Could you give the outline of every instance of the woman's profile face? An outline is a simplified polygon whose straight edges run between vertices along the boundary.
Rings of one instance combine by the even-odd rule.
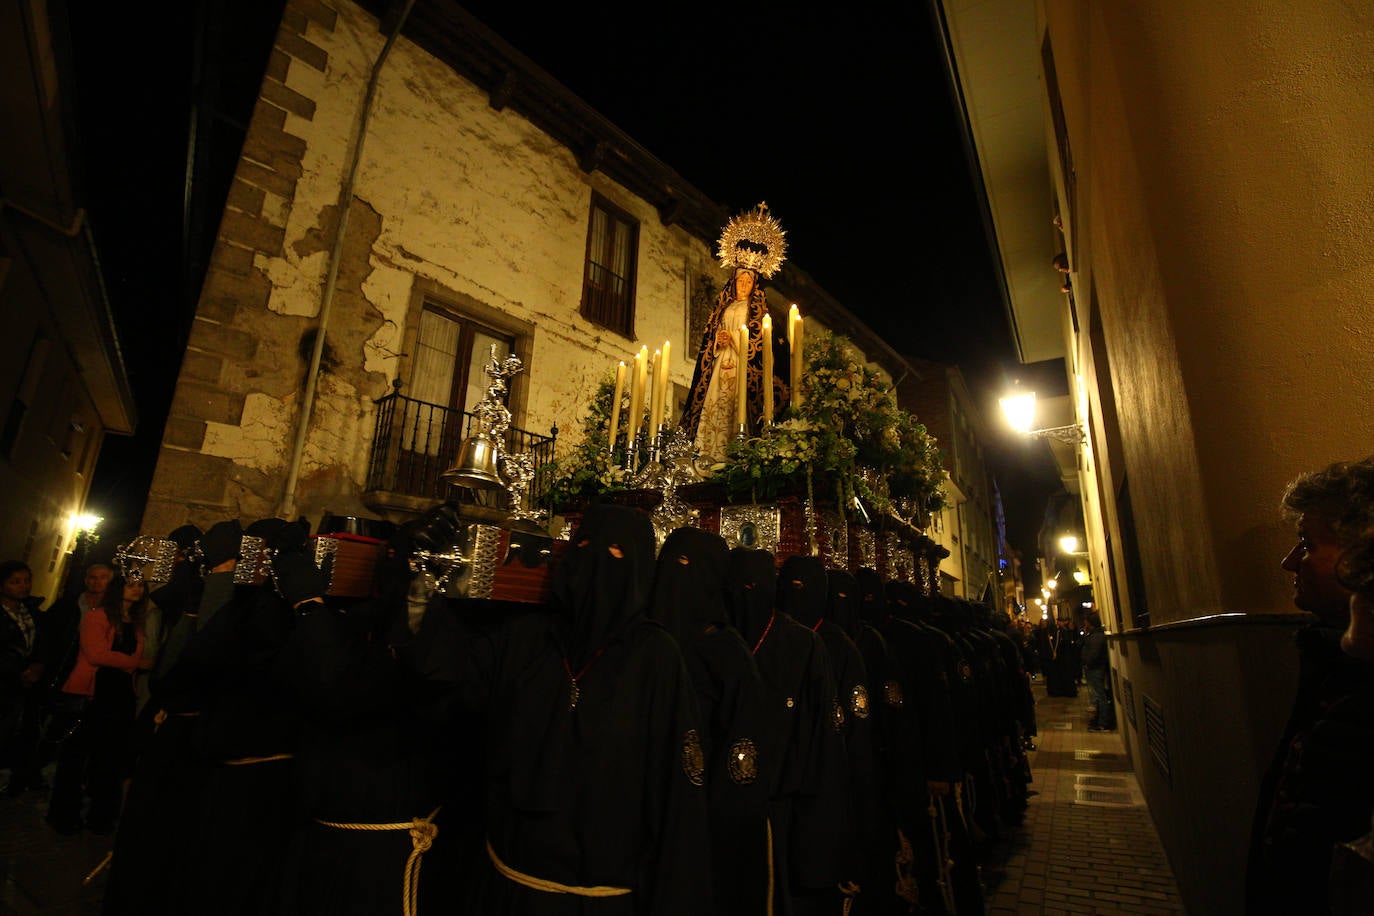
[[[741,270],[736,274],[735,281],[736,300],[739,301],[749,299],[755,287],[755,278],[753,272],[749,270]]]
[[[146,584],[141,580],[131,580],[125,582],[123,589],[123,600],[131,603],[140,600],[143,596],[146,590]]]

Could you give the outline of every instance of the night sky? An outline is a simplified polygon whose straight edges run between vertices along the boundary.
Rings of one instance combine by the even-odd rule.
[[[989,447],[1015,545],[1030,553],[1046,495],[1058,486],[1046,445],[1012,442],[993,413],[996,394],[1019,372],[929,11],[924,2],[878,8],[853,4],[806,11],[790,4],[745,3],[688,8],[667,20],[660,5],[596,5],[547,4],[535,17],[525,5],[481,0],[465,7],[709,196],[736,213],[765,199],[788,232],[790,259],[903,353],[961,365],[995,435]],[[176,5],[164,33],[155,36],[114,4],[77,4],[72,11],[73,59],[78,81],[84,188],[142,420],[138,437],[108,437],[89,500],[93,510],[106,512],[112,539],[138,523],[193,307],[183,289],[182,216],[195,4]],[[271,2],[228,5],[239,19]]]

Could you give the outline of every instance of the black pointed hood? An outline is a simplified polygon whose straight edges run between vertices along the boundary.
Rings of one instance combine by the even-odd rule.
[[[851,639],[858,640],[862,630],[862,620],[859,614],[859,607],[861,598],[858,580],[848,571],[831,569],[827,574],[828,605],[827,616],[844,629]]]
[[[714,625],[723,626],[729,622],[726,576],[730,550],[724,539],[718,535],[698,528],[684,527],[670,532],[659,551],[649,615],[662,625],[682,644]]]
[[[877,572],[871,568],[861,567],[855,574],[859,589],[859,613],[862,620],[877,626],[889,616],[883,581]]]
[[[583,518],[570,545],[552,576],[552,604],[559,615],[564,647],[569,663],[577,667],[619,635],[631,621],[645,612],[650,594],[655,560],[653,531],[648,515],[630,508],[604,504],[591,507]]]
[[[727,578],[727,585],[730,601],[731,622],[751,648],[757,644],[765,632],[772,616],[775,593],[776,572],[773,554],[767,550],[737,547],[730,551]]]
[[[887,584],[886,593],[890,613],[899,619],[913,621],[920,619],[922,615],[921,603],[924,600],[916,586],[908,582],[895,581]]]
[[[775,607],[809,628],[816,628],[826,615],[828,600],[825,568],[820,558],[808,556],[791,556],[784,562],[777,576]]]

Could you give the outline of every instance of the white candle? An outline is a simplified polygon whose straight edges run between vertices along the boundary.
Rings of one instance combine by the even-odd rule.
[[[670,423],[671,395],[672,388],[670,367],[671,353],[671,342],[666,340],[661,350],[662,356],[661,364],[663,375],[663,382],[660,397],[659,413],[660,423]]]
[[[626,365],[622,359],[617,368],[610,418],[609,439],[609,448],[613,451],[616,443],[626,369]]]
[[[749,332],[747,325],[741,325],[738,332],[738,347],[736,380],[737,402],[737,423],[747,429],[748,424],[747,407],[747,388]]]
[[[643,346],[635,357],[635,375],[631,389],[630,414],[627,420],[627,445],[632,444],[637,436],[643,421],[642,414],[647,366],[647,346]]]
[[[653,437],[657,432],[661,418],[663,376],[664,370],[661,350],[655,350],[652,357],[652,367],[653,381],[649,406],[650,419],[649,424],[649,436]]]
[[[762,321],[762,373],[763,395],[763,418],[765,425],[772,423],[774,411],[773,372],[773,326],[770,314],[764,314]]]
[[[800,411],[803,401],[802,392],[804,340],[804,329],[803,320],[799,314],[795,322],[793,333],[793,348],[791,354],[791,378],[792,398],[793,408]]]

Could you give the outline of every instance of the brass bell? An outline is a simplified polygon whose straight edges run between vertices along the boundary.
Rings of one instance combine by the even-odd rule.
[[[503,487],[503,481],[498,472],[498,448],[485,434],[479,433],[468,437],[462,441],[454,466],[442,473],[441,478],[452,485],[481,489],[494,489]]]

